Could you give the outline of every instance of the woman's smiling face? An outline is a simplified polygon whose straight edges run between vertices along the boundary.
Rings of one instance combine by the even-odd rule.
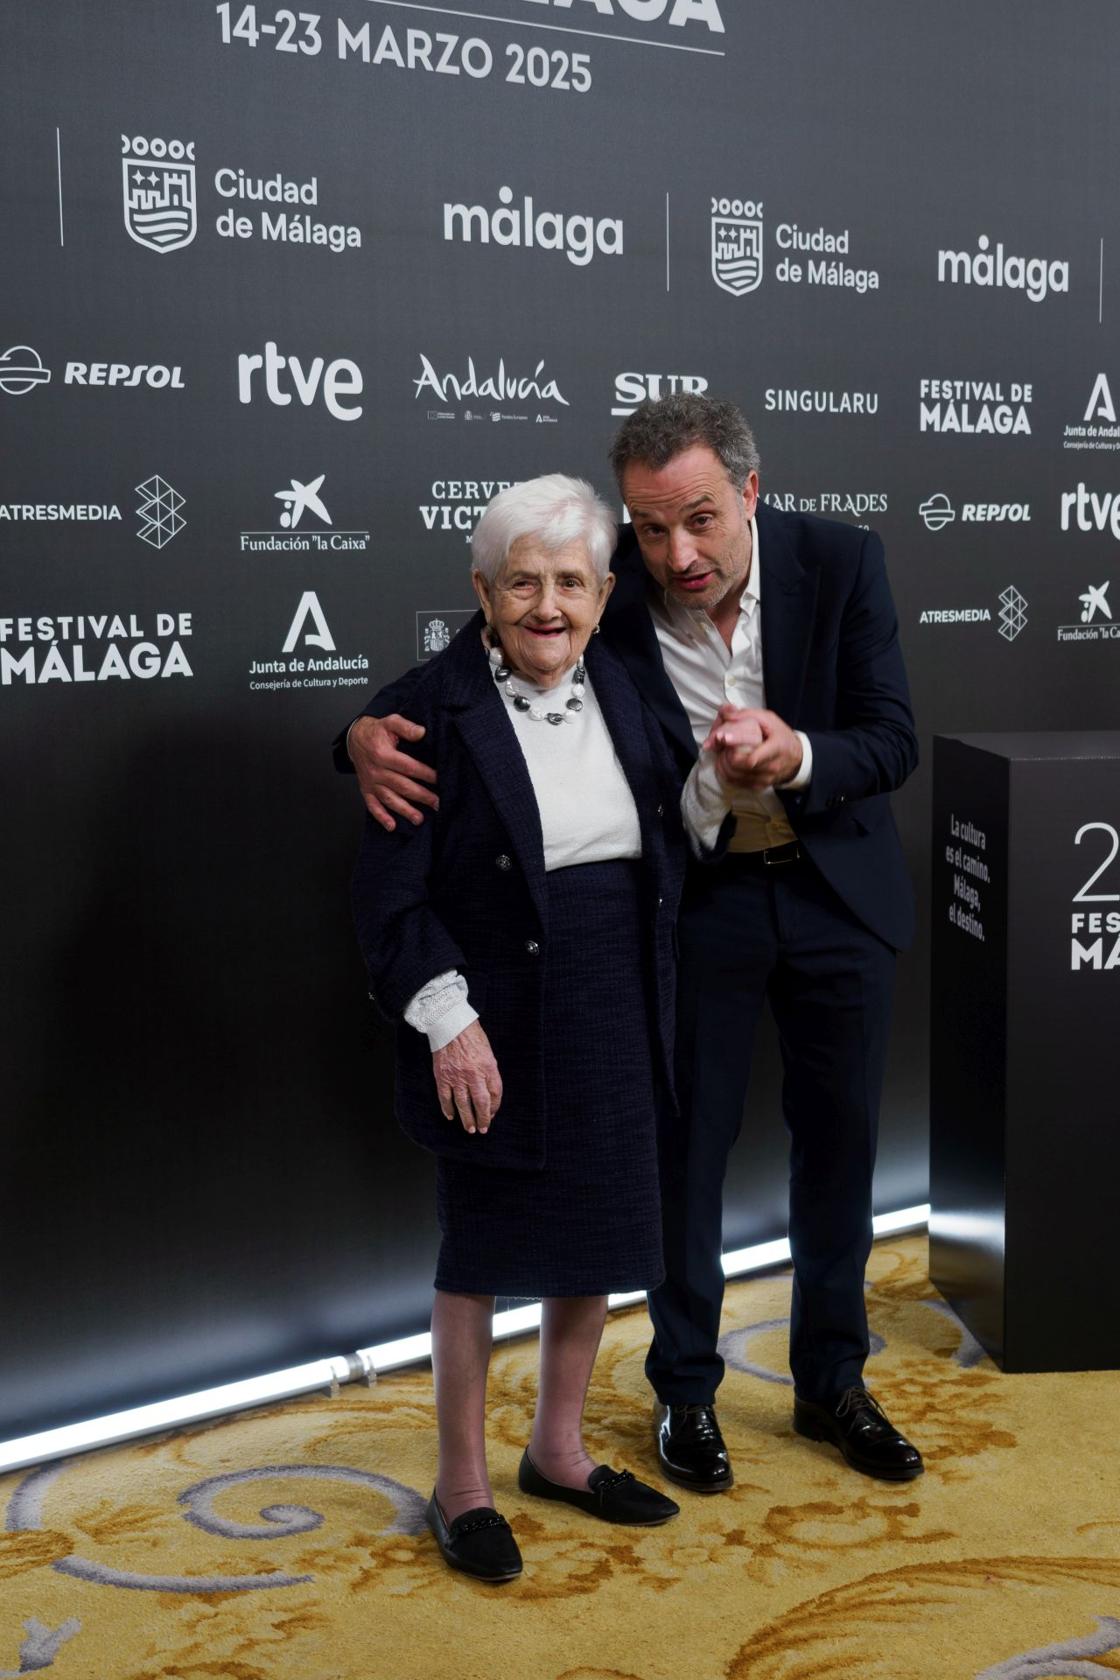
[[[490,584],[478,570],[472,574],[475,589],[513,670],[543,688],[553,687],[582,654],[601,615],[614,580],[612,573],[600,581],[582,540],[573,541],[554,551],[544,549],[534,534],[516,538],[497,578]]]

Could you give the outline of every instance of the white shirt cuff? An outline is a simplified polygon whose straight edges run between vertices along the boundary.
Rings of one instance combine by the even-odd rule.
[[[681,814],[695,854],[699,856],[714,849],[723,823],[731,807],[730,795],[719,778],[715,765],[715,753],[709,750],[701,752],[686,781],[681,795]]]
[[[410,1026],[426,1035],[432,1052],[442,1049],[479,1017],[469,1003],[467,981],[457,971],[451,970],[434,977],[413,996],[404,1010],[404,1019]]]
[[[813,758],[811,744],[807,735],[801,731],[794,731],[802,746],[803,754],[802,762],[795,776],[789,781],[780,785],[781,790],[794,792],[802,789],[808,785],[811,779]]]

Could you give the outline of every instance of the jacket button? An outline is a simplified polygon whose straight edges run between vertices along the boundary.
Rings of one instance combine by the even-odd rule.
[[[510,856],[506,854],[500,854],[495,859],[496,867],[501,871],[506,872],[512,869],[512,860]]]
[[[664,803],[659,803],[656,810],[657,817],[664,817]]]
[[[529,940],[525,942],[525,950],[528,955],[533,956],[539,955],[540,951],[540,947],[537,941],[533,940]]]

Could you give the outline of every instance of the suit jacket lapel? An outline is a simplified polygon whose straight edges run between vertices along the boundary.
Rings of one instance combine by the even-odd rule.
[[[529,888],[542,927],[546,927],[548,902],[542,835],[537,804],[527,766],[507,710],[507,704],[492,680],[488,663],[479,643],[483,619],[481,612],[458,634],[452,647],[460,651],[454,682],[448,682],[447,699],[455,708],[455,724],[506,829]]]
[[[664,802],[664,793],[651,754],[641,700],[615,652],[592,641],[586,655],[589,675],[618,759],[635,800],[642,836],[643,854],[656,870],[660,869],[663,835],[659,816],[655,821],[657,805]]]
[[[761,637],[767,706],[792,726],[796,726],[805,680],[817,594],[817,574],[803,569],[786,537],[778,518],[760,501],[756,514],[763,584],[761,595]]]

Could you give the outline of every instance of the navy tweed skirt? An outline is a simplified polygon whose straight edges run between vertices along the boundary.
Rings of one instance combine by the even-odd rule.
[[[437,1210],[442,1237],[435,1286],[442,1291],[529,1297],[592,1295],[651,1288],[663,1279],[651,1022],[640,906],[641,865],[635,862],[616,861],[579,865],[548,873],[549,913],[543,1044],[547,1114],[546,1164],[540,1171],[504,1171],[442,1158],[437,1160]],[[504,1123],[500,1108],[493,1125]]]

